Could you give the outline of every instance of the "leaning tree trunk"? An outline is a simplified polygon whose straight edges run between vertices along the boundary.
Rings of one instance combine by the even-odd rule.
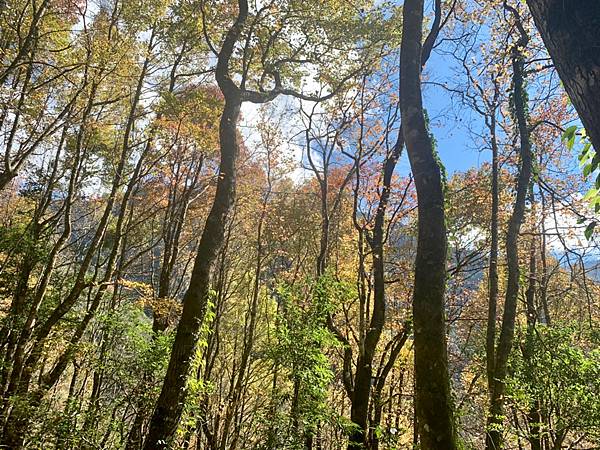
[[[227,218],[235,197],[236,165],[239,153],[239,143],[237,127],[242,101],[242,92],[229,76],[229,64],[242,29],[248,16],[248,1],[239,1],[239,11],[235,22],[227,32],[217,59],[215,76],[225,100],[220,122],[219,137],[221,157],[215,197],[204,228],[197,251],[189,287],[183,299],[183,310],[177,330],[165,379],[149,427],[143,450],[168,449],[174,437],[182,414],[187,393],[187,382],[195,355],[201,327],[208,306],[210,283],[210,274],[220,249],[224,241]]]
[[[225,104],[220,123],[221,159],[217,187],[214,202],[201,237],[189,286],[183,300],[183,311],[177,331],[165,379],[150,425],[144,449],[148,450],[169,448],[169,444],[175,433],[184,407],[187,380],[196,352],[196,348],[200,330],[205,314],[209,298],[210,272],[224,239],[224,232],[228,214],[234,197],[236,160],[239,152],[239,145],[236,126],[239,118],[241,102],[238,95],[225,93]]]
[[[400,103],[404,136],[418,197],[418,236],[415,269],[413,306],[416,397],[415,405],[422,450],[457,449],[457,442],[449,380],[446,343],[444,303],[446,275],[446,258],[447,248],[444,205],[444,189],[440,164],[435,154],[432,141],[427,129],[422,103],[420,74],[421,68],[423,9],[423,0],[405,0],[403,14],[403,36],[401,50],[401,96]]]
[[[600,150],[600,32],[600,1],[578,1],[566,2],[562,0],[526,0],[540,33],[568,94],[579,115],[595,149]]]

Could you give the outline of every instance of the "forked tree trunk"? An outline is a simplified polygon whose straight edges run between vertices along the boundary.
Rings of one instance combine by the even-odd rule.
[[[428,132],[422,104],[421,87],[421,67],[423,12],[423,0],[406,0],[403,9],[403,36],[401,50],[401,96],[400,103],[404,136],[418,197],[418,236],[415,269],[413,306],[416,394],[416,413],[422,450],[452,450],[457,448],[457,442],[448,372],[444,302],[446,275],[446,260],[447,248],[444,203],[444,189],[440,164],[435,154],[431,137]]]
[[[188,289],[183,299],[183,310],[176,334],[163,386],[152,417],[143,450],[168,449],[177,429],[182,414],[187,393],[187,382],[196,352],[201,326],[204,319],[209,299],[210,274],[224,239],[228,215],[235,197],[236,167],[239,151],[239,145],[237,127],[242,101],[241,91],[229,76],[229,63],[237,41],[248,15],[248,5],[246,1],[239,1],[239,11],[235,22],[227,32],[218,57],[215,76],[225,100],[220,122],[219,135],[221,157],[215,197],[200,240]]]

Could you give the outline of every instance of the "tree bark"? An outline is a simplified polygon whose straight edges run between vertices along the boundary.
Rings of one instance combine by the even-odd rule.
[[[416,412],[422,450],[457,449],[457,438],[455,428],[448,370],[444,305],[447,248],[444,203],[444,190],[441,169],[434,150],[432,140],[428,132],[422,104],[421,87],[422,28],[423,24],[423,0],[406,0],[403,9],[403,36],[401,50],[401,95],[400,102],[405,141],[416,186],[418,201],[418,236],[415,269],[413,306],[416,393]]]
[[[177,330],[165,379],[149,427],[144,447],[145,450],[168,449],[177,429],[183,410],[187,392],[186,387],[197,345],[200,330],[206,311],[209,299],[210,274],[219,251],[223,243],[228,214],[235,196],[236,166],[239,150],[237,127],[242,100],[241,91],[229,76],[229,62],[242,29],[248,15],[248,5],[246,1],[240,0],[238,15],[234,23],[227,33],[217,60],[216,78],[225,100],[220,122],[219,134],[221,157],[215,197],[200,240],[188,290],[184,296],[182,314]]]
[[[520,274],[518,250],[520,228],[525,216],[525,207],[532,169],[531,145],[527,117],[527,95],[524,84],[524,59],[521,52],[528,42],[528,38],[520,23],[519,15],[513,10],[521,36],[512,49],[513,81],[513,96],[515,115],[520,141],[520,167],[517,180],[516,197],[508,228],[506,240],[506,254],[508,274],[503,317],[501,330],[495,356],[493,383],[490,395],[490,407],[486,440],[486,449],[491,450],[497,450],[502,448],[502,430],[504,407],[505,380],[507,373],[508,360],[513,343]]]
[[[499,203],[499,189],[498,182],[499,176],[498,149],[496,133],[496,118],[494,110],[490,118],[490,135],[492,150],[492,175],[491,190],[492,197],[490,230],[491,238],[488,277],[488,315],[486,335],[486,360],[488,391],[491,392],[493,384],[494,375],[495,355],[496,324],[498,296],[499,291],[498,284],[498,265],[499,243],[498,223]]]
[[[400,134],[392,152],[385,160],[383,174],[383,184],[375,219],[372,237],[367,239],[373,254],[373,309],[370,324],[365,336],[358,359],[351,400],[351,420],[357,427],[350,437],[348,449],[364,448],[367,439],[369,407],[371,397],[373,362],[375,354],[385,322],[386,305],[385,292],[385,269],[384,258],[385,224],[386,212],[391,192],[392,177],[404,145],[401,129]]]
[[[600,32],[600,2],[594,1],[565,2],[564,0],[526,0],[538,29],[568,94],[579,115],[589,137],[596,150],[600,149]]]
[[[189,287],[183,299],[183,311],[174,342],[165,380],[150,425],[144,450],[167,449],[176,431],[184,407],[187,380],[196,351],[199,331],[205,315],[209,299],[210,273],[218,252],[224,240],[224,232],[228,214],[234,198],[236,161],[239,151],[239,145],[237,133],[237,124],[240,112],[241,101],[236,92],[225,92],[225,104],[220,123],[220,136],[221,160],[215,198],[200,241]]]

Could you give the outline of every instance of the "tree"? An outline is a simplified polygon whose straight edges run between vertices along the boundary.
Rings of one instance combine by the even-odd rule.
[[[577,327],[567,323],[561,323],[551,327],[539,327],[533,334],[526,330],[519,334],[524,337],[520,343],[523,348],[527,348],[528,354],[512,353],[510,364],[512,373],[507,380],[507,401],[516,408],[526,421],[531,414],[531,403],[536,400],[539,413],[534,423],[527,428],[526,438],[531,442],[531,448],[562,448],[569,440],[569,435],[574,435],[574,439],[596,443],[599,437],[600,410],[595,399],[600,388],[597,376],[600,366],[598,350],[589,347],[575,337]],[[594,337],[589,336],[590,342],[593,347]]]
[[[247,0],[238,0],[235,20],[227,29],[219,51],[215,48],[206,28],[207,44],[216,57],[215,78],[224,98],[224,104],[219,130],[221,157],[215,197],[200,240],[189,286],[183,301],[183,310],[177,330],[167,374],[150,425],[144,447],[148,450],[167,447],[175,434],[184,405],[187,379],[194,358],[199,329],[204,317],[209,297],[211,271],[219,250],[223,243],[225,226],[235,196],[236,166],[240,145],[237,127],[242,102],[266,103],[281,95],[289,95],[307,100],[318,101],[334,95],[329,94],[321,98],[304,94],[282,84],[288,67],[312,61],[309,56],[301,57],[303,51],[313,52],[313,58],[325,57],[314,38],[319,36],[314,28],[308,35],[301,15],[299,23],[285,15],[295,10],[296,5],[292,2],[277,6],[273,3],[266,4],[251,14]],[[300,33],[305,40],[299,48],[288,48],[289,56],[275,54],[285,25]],[[260,61],[253,61],[254,53],[251,46],[260,26],[277,29],[259,48],[261,56]],[[273,8],[283,12],[281,23],[271,24],[266,15]],[[333,86],[334,92],[355,75],[355,67]],[[334,32],[326,21],[320,31],[325,34]],[[245,46],[240,61],[235,48],[241,43]],[[207,26],[207,15],[215,12],[203,10],[203,26]],[[236,81],[233,70],[240,70],[241,82]],[[319,21],[311,21],[311,25],[319,29]],[[258,74],[254,69],[254,63],[262,67]],[[324,14],[328,10],[322,6],[316,9]],[[313,20],[315,11],[309,11],[309,17]],[[246,85],[255,85],[258,90],[251,89]],[[271,88],[265,85],[272,81]]]
[[[506,256],[508,273],[503,316],[499,339],[494,355],[493,382],[490,394],[490,412],[488,418],[488,435],[486,441],[486,448],[490,450],[502,448],[502,425],[504,418],[503,402],[508,360],[512,349],[517,308],[517,303],[520,287],[520,272],[518,248],[520,227],[524,220],[526,203],[532,171],[532,154],[530,136],[530,126],[528,122],[528,109],[525,82],[523,49],[527,46],[529,39],[528,35],[524,28],[518,11],[505,3],[505,7],[513,14],[519,33],[519,37],[513,46],[512,53],[512,73],[514,113],[520,141],[519,154],[520,166],[517,178],[516,194],[515,201],[506,236]]]
[[[444,301],[446,274],[446,232],[444,212],[444,183],[440,162],[436,156],[431,137],[428,131],[422,104],[421,88],[423,0],[409,0],[404,3],[401,57],[401,96],[400,103],[403,132],[418,195],[418,236],[415,272],[413,306],[416,395],[416,414],[421,445],[425,449],[454,449],[458,447],[448,371]]]
[[[594,2],[588,3],[575,3],[567,5],[559,0],[526,0],[550,56],[569,96],[575,107],[590,139],[596,149],[600,148],[600,58],[597,49],[600,44],[600,38],[597,32],[600,19],[600,5]]]
[[[599,221],[600,198],[588,175],[597,173],[600,160],[580,125],[525,3],[449,1],[337,0],[0,0],[0,444],[12,448],[139,450],[143,448],[297,450],[423,448],[593,448],[600,443],[597,342],[600,311],[600,242],[592,230]],[[594,18],[581,18],[579,8],[574,20],[585,28]],[[594,61],[595,55],[575,55],[570,60]],[[573,150],[580,141],[580,175]],[[428,10],[430,30],[426,38],[423,23]],[[436,154],[436,138],[449,176]],[[435,51],[435,67],[424,68]]]

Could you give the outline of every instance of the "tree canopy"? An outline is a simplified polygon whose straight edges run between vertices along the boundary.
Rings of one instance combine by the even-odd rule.
[[[596,235],[600,209],[600,122],[600,9],[589,2],[490,0],[0,0],[0,447],[10,449],[89,449],[326,450],[591,449],[600,447],[600,251]]]

